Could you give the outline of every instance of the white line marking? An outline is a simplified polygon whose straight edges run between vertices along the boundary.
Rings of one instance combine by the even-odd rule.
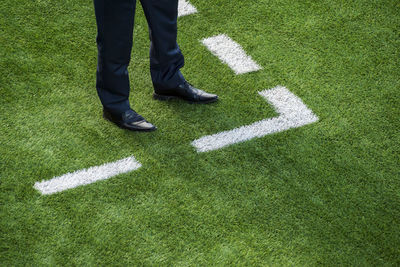
[[[92,167],[63,175],[58,177],[55,177],[48,181],[36,182],[34,186],[39,191],[43,194],[51,194],[63,191],[69,189],[84,185],[90,184],[100,180],[104,180],[120,174],[129,172],[137,169],[141,167],[141,164],[133,157],[129,157],[115,162],[109,163],[99,166]]]
[[[296,128],[318,121],[318,117],[296,96],[290,92],[286,87],[278,86],[272,89],[259,92],[269,103],[273,105],[280,116],[273,118],[265,119],[254,123],[250,125],[244,126],[228,131],[221,132],[216,134],[205,136],[192,142],[192,145],[196,148],[198,152],[205,152],[219,149],[226,146],[245,141],[258,137],[287,130],[292,128]]]
[[[227,36],[223,34],[208,38],[202,40],[202,43],[216,56],[224,63],[228,65],[237,75],[255,71],[262,69],[250,56],[248,56],[240,45]]]
[[[187,1],[185,0],[179,0],[178,5],[178,17],[184,16],[192,14],[197,13],[197,9]]]

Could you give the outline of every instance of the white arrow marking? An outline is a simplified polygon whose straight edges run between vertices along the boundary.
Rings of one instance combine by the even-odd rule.
[[[33,186],[43,194],[51,194],[63,191],[69,189],[84,185],[90,184],[100,180],[104,180],[120,174],[129,172],[137,169],[141,167],[141,164],[133,157],[130,157],[114,162],[81,170],[71,173],[66,174],[61,176],[52,178],[51,180],[39,182],[34,183],[36,184]]]
[[[228,65],[237,75],[260,70],[262,68],[249,56],[248,56],[240,45],[227,36],[223,34],[208,38],[202,40],[202,43],[216,56],[224,63]]]
[[[244,126],[228,131],[221,132],[216,134],[205,136],[192,142],[192,145],[196,148],[198,152],[205,152],[219,149],[226,146],[245,141],[258,137],[287,130],[292,128],[296,128],[318,121],[318,117],[296,96],[290,92],[286,87],[278,86],[272,89],[259,92],[269,103],[273,105],[280,116],[273,118],[265,119],[254,123],[250,125]]]
[[[187,1],[185,0],[179,0],[178,5],[178,15],[179,17],[188,15],[192,14],[197,13],[197,9]]]

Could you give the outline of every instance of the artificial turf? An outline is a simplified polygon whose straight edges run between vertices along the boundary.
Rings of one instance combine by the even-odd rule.
[[[190,0],[199,12],[179,19],[179,42],[187,63],[182,72],[192,84],[221,96],[219,103],[208,105],[192,105],[180,102],[159,102],[152,99],[152,86],[149,74],[147,23],[138,3],[130,74],[132,90],[130,99],[134,109],[159,128],[155,133],[132,133],[120,129],[101,118],[101,106],[95,91],[96,49],[96,28],[92,1],[80,0],[2,0],[0,6],[0,263],[4,266],[21,265],[184,265],[329,265],[400,266],[400,3],[395,0],[305,1],[273,0]],[[197,138],[278,115],[256,92],[277,86],[284,85],[302,100],[321,119],[317,123],[206,153],[197,153],[190,143]],[[33,188],[34,183],[77,170],[133,156],[143,165],[139,170],[104,181],[44,197]],[[199,40],[224,33],[241,45],[248,54],[264,68],[260,71],[237,76],[202,45]]]

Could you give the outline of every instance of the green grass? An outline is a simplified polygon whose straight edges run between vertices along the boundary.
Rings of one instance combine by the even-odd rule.
[[[202,106],[176,102],[158,102],[151,99],[152,87],[149,74],[147,25],[138,3],[131,69],[131,99],[134,109],[160,129],[153,133],[133,133],[122,130],[101,119],[101,106],[95,91],[96,47],[95,42],[96,28],[92,1],[72,0],[2,0],[0,7],[0,265],[233,265],[341,265],[400,266],[400,3],[395,0],[319,1],[219,0],[190,0],[200,13],[179,19],[179,42],[186,58],[184,74],[192,84],[218,94],[221,99],[220,103]],[[277,115],[256,92],[283,84],[299,97],[321,119],[317,123],[206,153],[197,154],[190,142],[204,135],[226,130]],[[42,196],[33,187],[35,182],[73,171],[121,159],[132,155],[144,166],[139,170],[104,181],[49,196]],[[237,76],[202,46],[198,40],[224,32],[240,44],[264,69],[258,72]]]

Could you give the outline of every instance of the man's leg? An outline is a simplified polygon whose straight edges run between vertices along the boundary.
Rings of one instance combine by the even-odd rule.
[[[95,11],[98,31],[97,39],[98,51],[97,83],[96,85],[98,94],[102,103],[105,108],[114,113],[120,113],[124,112],[130,108],[129,101],[129,94],[130,90],[129,79],[127,68],[129,64],[130,60],[132,46],[133,28],[136,0],[94,0]]]
[[[97,91],[104,108],[103,117],[118,125],[119,127],[137,131],[148,131],[155,130],[155,127],[146,121],[139,115],[130,108],[129,99],[130,86],[129,82],[128,67],[131,55],[136,0],[94,0],[95,12],[98,31],[97,39],[98,51],[97,84],[96,85]]]
[[[184,66],[184,58],[177,43],[177,26],[178,4],[178,0],[140,0],[149,26],[150,43],[150,70],[153,84],[155,88],[164,89],[174,88],[185,81],[179,70]]]
[[[166,100],[172,98],[178,98],[186,100],[190,102],[203,103],[208,103],[216,101],[218,97],[195,88],[186,82],[180,70],[184,65],[184,58],[177,43],[177,27],[178,5],[178,0],[141,0],[141,2],[149,27],[151,45],[150,50],[150,70],[155,93],[154,98],[161,100]]]

